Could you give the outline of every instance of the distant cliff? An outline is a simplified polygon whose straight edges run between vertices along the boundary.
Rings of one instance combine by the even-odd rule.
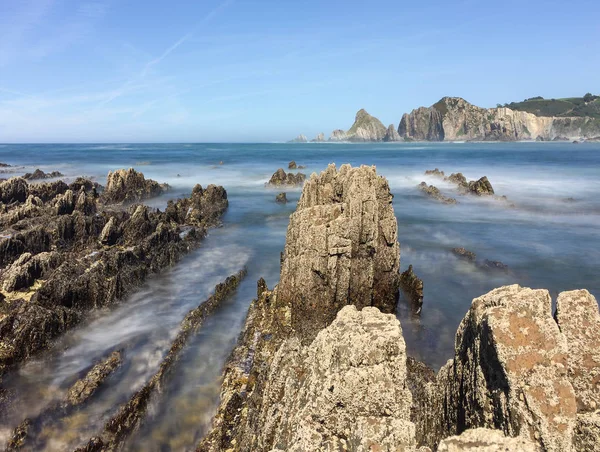
[[[591,138],[600,136],[600,119],[588,117],[551,117],[539,116],[523,111],[515,111],[505,107],[485,109],[473,105],[461,98],[445,97],[429,108],[421,107],[403,116],[398,129],[399,135],[406,140],[425,141],[490,141],[551,140],[569,138]]]
[[[356,114],[354,123],[348,131],[338,130],[333,131],[329,141],[340,141],[361,142],[382,141],[386,135],[387,131],[386,127],[382,124],[380,120],[372,116],[366,111],[366,110],[361,109]]]

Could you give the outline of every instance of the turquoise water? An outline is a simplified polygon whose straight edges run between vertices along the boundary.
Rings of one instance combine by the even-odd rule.
[[[263,187],[273,172],[293,159],[309,173],[322,171],[329,162],[376,165],[379,173],[387,178],[394,195],[394,208],[398,220],[402,271],[411,264],[424,282],[425,294],[421,316],[414,316],[403,298],[398,309],[409,353],[437,368],[452,356],[455,330],[475,297],[501,285],[516,283],[531,287],[549,289],[554,299],[560,291],[586,287],[598,298],[600,294],[600,166],[600,144],[544,143],[412,143],[408,144],[196,144],[124,145],[0,145],[0,162],[23,166],[2,178],[40,168],[46,171],[60,170],[69,179],[85,174],[103,184],[110,169],[134,167],[149,177],[174,186],[173,192],[150,203],[159,208],[170,198],[189,193],[194,183],[224,185],[231,203],[222,228],[212,231],[200,250],[185,258],[177,267],[158,276],[114,310],[98,313],[86,325],[66,335],[57,350],[32,361],[10,377],[8,383],[22,394],[22,413],[1,423],[6,433],[20,415],[34,414],[60,395],[77,374],[119,344],[126,344],[126,366],[112,377],[113,385],[80,413],[80,418],[60,420],[45,444],[46,450],[60,450],[77,444],[100,427],[118,403],[122,402],[154,372],[185,312],[202,302],[216,283],[246,264],[250,271],[235,297],[230,299],[194,340],[174,374],[167,400],[155,406],[149,424],[128,444],[128,450],[182,450],[193,446],[206,428],[218,400],[220,370],[240,330],[248,305],[256,290],[256,279],[264,277],[271,288],[279,279],[279,253],[283,249],[288,219],[300,194],[300,189],[287,190],[290,203],[282,207],[273,201],[278,191]],[[449,174],[460,171],[470,180],[487,175],[498,195],[506,195],[510,203],[453,194],[453,187],[434,177],[423,176],[425,170],[437,167]],[[449,250],[460,245],[476,253],[479,258],[501,261],[509,266],[508,272],[486,270],[456,258]],[[423,180],[438,186],[445,194],[455,196],[460,204],[450,207],[424,197],[415,186]]]

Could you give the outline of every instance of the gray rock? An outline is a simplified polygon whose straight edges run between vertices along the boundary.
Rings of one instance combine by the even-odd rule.
[[[400,285],[410,300],[413,306],[413,310],[417,313],[421,312],[423,301],[423,287],[424,289],[423,281],[414,274],[412,265],[409,265],[408,269],[400,275]]]
[[[169,189],[168,184],[161,184],[150,179],[146,180],[143,174],[136,171],[132,168],[128,170],[121,169],[113,172],[109,172],[105,189],[100,198],[101,202],[108,204],[127,204],[141,201],[161,195]]]
[[[288,165],[288,169],[296,169],[297,167],[297,166],[296,162],[292,160]]]
[[[335,129],[332,133],[329,139],[329,141],[333,142],[337,142],[348,141],[348,137],[345,131],[340,129]]]
[[[267,185],[274,186],[289,185],[293,186],[302,185],[306,178],[305,174],[301,173],[287,173],[280,167],[272,176],[267,184]]]
[[[466,260],[473,262],[476,260],[476,254],[462,247],[452,248],[452,253],[457,256]]]
[[[403,141],[401,136],[398,133],[394,125],[390,124],[383,139],[384,142],[398,142]]]
[[[295,138],[294,139],[289,141],[289,143],[307,143],[308,141],[308,140],[303,134],[299,135]]]
[[[338,172],[332,163],[321,175],[313,174],[305,185],[295,213],[290,216],[279,286],[279,296],[290,302],[292,313],[292,324],[303,340],[311,340],[334,319],[337,311],[347,304],[353,304],[360,308],[367,306],[375,306],[386,312],[393,312],[397,302],[398,289],[399,247],[397,240],[397,224],[391,204],[392,197],[387,181],[382,177],[377,175],[374,167],[353,168],[349,165],[342,165]]]

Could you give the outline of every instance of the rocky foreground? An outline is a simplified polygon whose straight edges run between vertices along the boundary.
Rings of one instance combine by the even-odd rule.
[[[61,181],[31,185],[22,178],[12,178],[0,184],[0,361],[0,377],[8,370],[33,355],[51,346],[54,339],[83,320],[89,310],[109,305],[137,288],[148,276],[174,263],[186,253],[198,246],[208,228],[217,225],[228,204],[226,191],[221,187],[210,185],[206,188],[196,185],[190,197],[169,202],[164,213],[137,203],[163,193],[168,187],[144,178],[142,174],[131,169],[111,172],[105,189],[86,179],[78,179],[69,185]],[[1,390],[0,408],[9,409],[11,395]]]
[[[398,299],[400,253],[391,197],[387,182],[371,167],[352,168],[345,164],[338,170],[333,166],[307,180],[296,211],[290,218],[279,284],[270,291],[260,279],[256,298],[250,306],[244,329],[225,369],[221,400],[211,432],[198,444],[198,451],[400,451],[420,450],[461,451],[465,450],[578,451],[600,450],[600,318],[596,299],[585,290],[560,293],[554,315],[549,292],[513,286],[502,287],[475,299],[457,331],[455,355],[437,374],[407,355],[401,325],[393,313]]]

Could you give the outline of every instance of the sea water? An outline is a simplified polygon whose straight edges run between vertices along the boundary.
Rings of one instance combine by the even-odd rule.
[[[600,297],[600,151],[600,143],[486,143],[312,144],[164,144],[0,145],[0,161],[16,166],[1,178],[35,170],[61,171],[67,180],[83,175],[104,184],[109,170],[133,167],[156,181],[169,183],[174,190],[148,203],[162,209],[169,199],[188,195],[195,184],[220,184],[226,188],[230,204],[221,228],[212,230],[201,247],[175,266],[152,278],[138,291],[112,308],[93,313],[84,325],[66,334],[49,353],[44,353],[5,378],[3,385],[19,393],[20,414],[0,420],[4,437],[25,416],[33,416],[57,398],[90,366],[116,348],[123,348],[125,364],[109,379],[110,385],[80,411],[55,423],[43,432],[46,450],[64,450],[77,446],[99,430],[116,409],[155,372],[186,312],[206,299],[216,284],[245,265],[250,272],[237,291],[204,325],[174,369],[160,402],[152,405],[145,427],[128,442],[127,450],[190,450],[206,431],[218,402],[221,369],[243,325],[247,308],[256,291],[256,280],[263,276],[271,288],[278,282],[280,253],[284,246],[288,220],[300,195],[301,188],[272,189],[264,187],[273,172],[294,159],[307,175],[324,170],[328,164],[376,165],[378,173],[389,180],[398,227],[402,271],[412,264],[416,274],[424,280],[424,305],[418,316],[403,296],[397,310],[409,353],[437,369],[453,356],[455,330],[468,309],[472,299],[502,285],[513,284],[548,289],[554,300],[560,291],[583,288]],[[433,176],[425,176],[423,171],[437,167],[447,173],[462,172],[470,181],[487,175],[498,195],[506,195],[508,202],[457,194],[453,185]],[[450,250],[460,246],[476,253],[479,262],[487,259],[508,264],[508,271],[488,270],[456,257]],[[445,205],[428,198],[415,187],[423,180],[458,200],[458,205]],[[275,204],[275,195],[284,189],[290,202],[286,205]]]

